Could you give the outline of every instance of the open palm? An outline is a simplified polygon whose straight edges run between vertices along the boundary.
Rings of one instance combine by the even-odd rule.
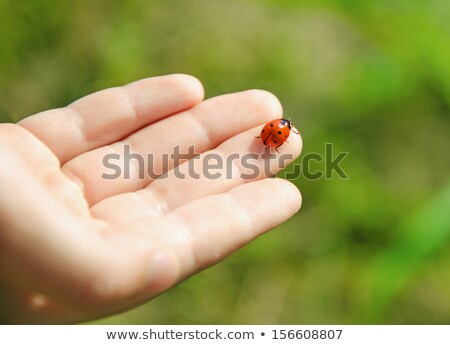
[[[64,108],[46,111],[27,118],[16,124],[0,124],[0,321],[16,323],[66,323],[79,322],[125,310],[151,298],[198,271],[219,261],[256,237],[292,216],[300,208],[301,198],[295,186],[284,180],[268,178],[262,173],[252,179],[241,178],[241,165],[232,163],[231,173],[212,180],[201,173],[206,153],[225,159],[233,154],[262,153],[263,143],[255,139],[264,123],[280,116],[282,109],[277,99],[268,92],[255,90],[220,96],[202,102],[203,88],[195,78],[184,75],[170,75],[141,80],[122,87],[112,88],[89,95]],[[105,179],[104,157],[110,154],[120,155],[119,164],[123,164],[125,146],[133,153],[145,157],[152,152],[154,170],[165,174],[159,178],[141,177],[135,160],[131,162],[130,178]],[[185,153],[192,144],[200,156],[191,163],[182,161],[175,171],[173,162],[165,165],[161,155],[173,152],[175,147]],[[293,155],[284,165],[299,156],[301,148],[300,135],[291,135],[288,142],[279,151]],[[187,172],[194,167],[199,175],[198,179]],[[271,162],[273,173],[278,169],[276,159]],[[265,159],[258,159],[257,166],[262,166]]]

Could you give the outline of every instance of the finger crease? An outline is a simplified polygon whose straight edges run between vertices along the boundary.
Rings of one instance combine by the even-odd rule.
[[[172,213],[168,216],[173,219],[176,224],[176,232],[179,234],[181,230],[185,235],[183,238],[183,242],[185,248],[189,248],[189,253],[188,254],[191,260],[191,267],[200,267],[202,262],[201,261],[197,254],[193,232],[187,221],[184,217],[176,213]],[[186,260],[182,260],[185,262],[186,264]]]
[[[114,152],[120,156],[120,158],[124,160],[125,145],[129,147],[129,156],[136,155],[141,155],[138,151],[133,149],[133,146],[129,140],[125,139],[109,145],[108,145]],[[128,159],[130,167],[130,176],[135,177],[136,175],[131,174],[131,171],[137,173],[137,178],[133,179],[139,182],[139,188],[144,188],[147,184],[147,180],[145,174],[145,166],[147,163],[144,157],[144,178],[142,179],[139,177],[140,173],[140,165],[139,160],[133,159]]]
[[[161,216],[167,214],[172,211],[167,202],[158,191],[154,188],[150,186],[150,187],[144,190],[145,192],[150,191],[154,200],[155,200],[158,208],[157,211]]]
[[[86,129],[85,122],[81,119],[83,118],[80,112],[74,108],[73,107],[71,103],[70,105],[60,108],[60,109],[68,120],[69,120],[73,123],[75,128],[80,134],[82,141],[86,143],[86,146],[88,146],[89,140]]]
[[[212,144],[211,135],[208,129],[207,128],[199,118],[194,115],[190,112],[187,112],[188,116],[194,121],[197,128],[200,128],[200,130],[202,133],[201,137],[202,136],[204,138],[205,144],[206,147],[210,147]]]
[[[118,88],[121,92],[123,96],[125,101],[128,105],[130,112],[135,121],[136,120],[138,119],[138,113],[136,108],[134,104],[131,99],[131,97],[125,85]]]
[[[157,209],[153,207],[145,200],[144,195],[141,194],[142,190],[135,193],[133,193],[134,197],[141,205],[144,212],[144,214],[140,217],[138,218],[142,218],[144,219],[150,217],[157,217],[161,215],[160,207],[159,203]]]

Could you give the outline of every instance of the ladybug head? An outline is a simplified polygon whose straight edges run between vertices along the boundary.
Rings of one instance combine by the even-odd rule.
[[[280,124],[285,126],[289,128],[290,130],[291,128],[292,122],[289,120],[283,118],[282,120],[281,118]]]

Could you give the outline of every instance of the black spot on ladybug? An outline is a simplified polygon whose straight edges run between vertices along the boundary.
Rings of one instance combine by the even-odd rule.
[[[275,144],[277,144],[277,141],[274,141]]]
[[[278,131],[278,133],[280,136],[282,132],[280,131]]]
[[[264,129],[263,128],[262,133],[264,133]]]
[[[286,138],[289,136],[285,135]]]
[[[269,125],[272,127],[275,125],[273,124]]]

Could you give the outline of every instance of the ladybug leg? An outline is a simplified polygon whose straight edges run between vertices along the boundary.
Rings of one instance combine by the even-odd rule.
[[[300,134],[300,133],[294,130],[291,131],[294,132],[296,134]]]
[[[275,147],[276,152],[279,153],[280,153],[280,150],[279,152],[278,147],[282,146],[283,144],[283,143]]]

